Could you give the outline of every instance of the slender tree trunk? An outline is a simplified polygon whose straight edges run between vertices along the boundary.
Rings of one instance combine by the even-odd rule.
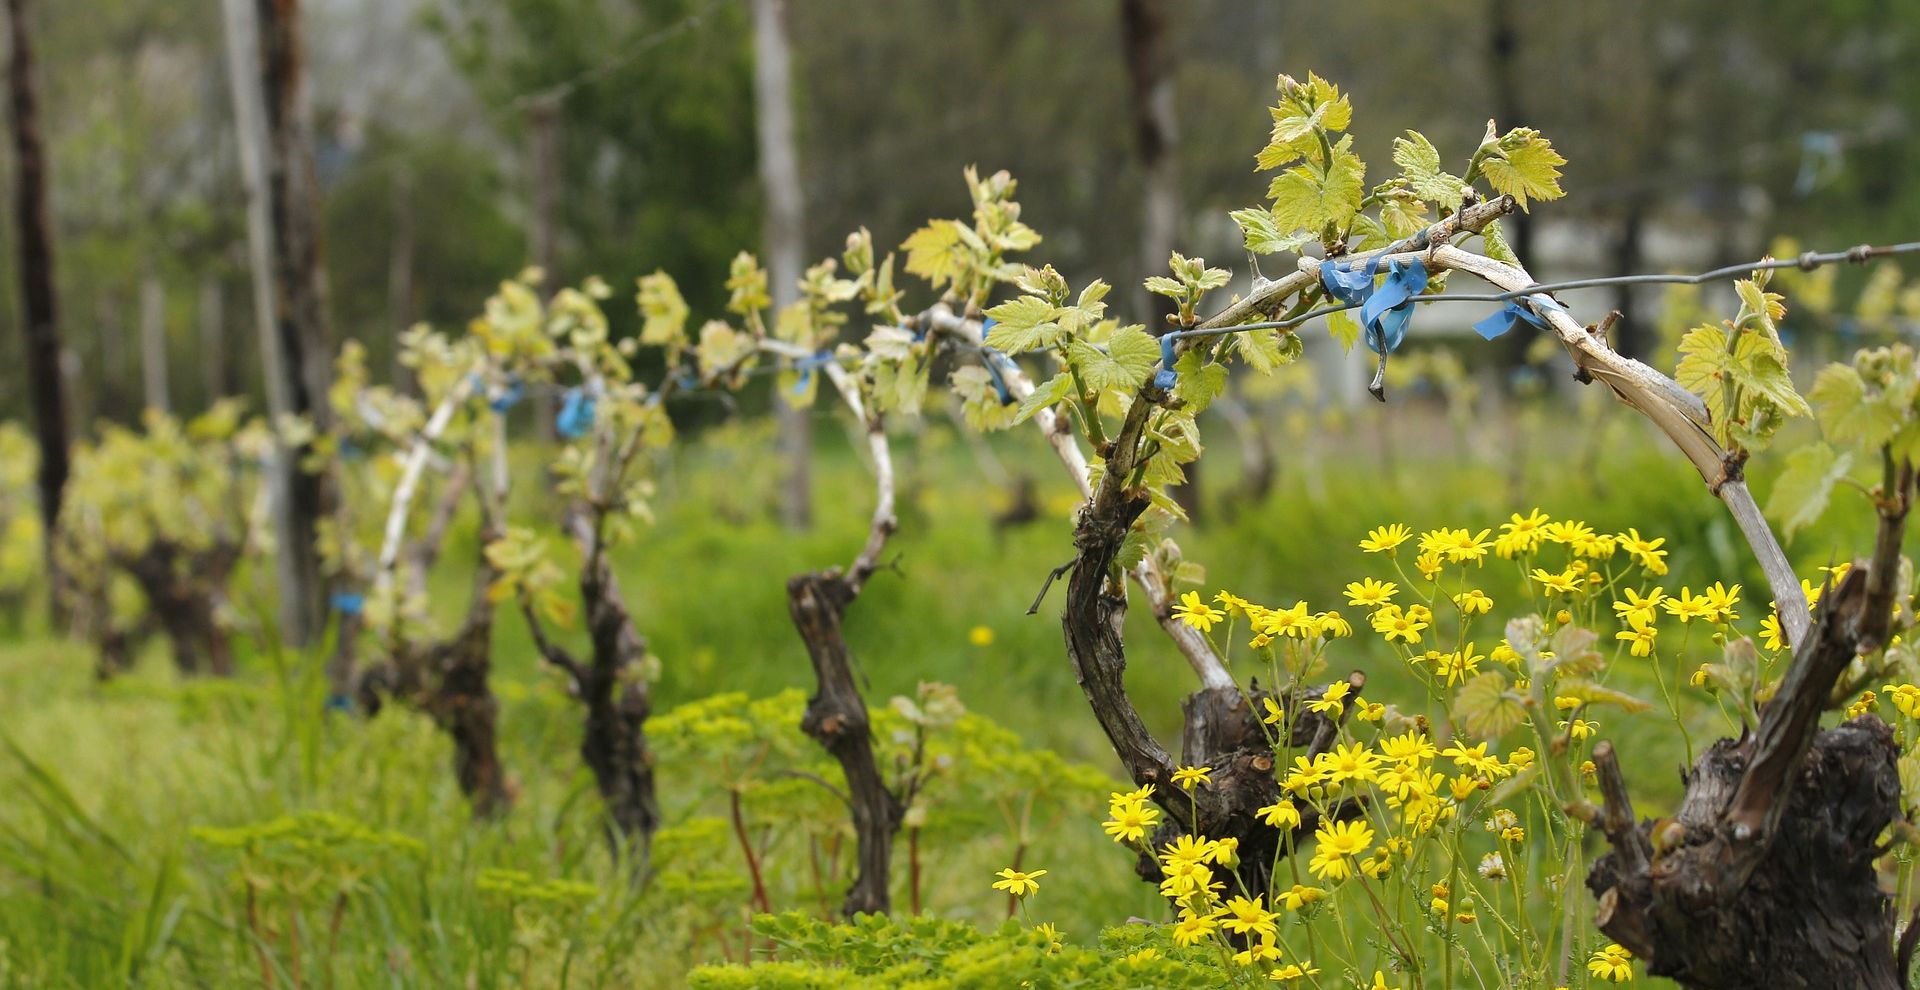
[[[847,796],[857,843],[857,871],[841,908],[846,915],[890,912],[890,863],[892,844],[906,810],[887,786],[874,755],[869,714],[852,670],[852,658],[842,628],[845,612],[856,593],[837,570],[798,575],[788,581],[789,612],[808,650],[818,686],[803,716],[802,729],[838,760],[847,780]]]
[[[786,24],[787,0],[752,0],[755,65],[756,127],[760,172],[766,203],[763,237],[772,300],[776,313],[798,298],[797,284],[804,266],[803,198],[794,130],[791,55]],[[785,461],[786,475],[781,488],[781,518],[790,528],[803,529],[811,525],[811,422],[805,410],[792,406],[775,390],[780,450]]]
[[[129,370],[127,337],[120,300],[112,289],[104,289],[95,299],[95,331],[100,357],[95,373],[98,384],[96,402],[104,418],[125,420],[138,411],[127,398],[130,392],[128,378]]]
[[[412,174],[402,168],[394,174],[392,192],[392,238],[390,245],[388,280],[389,324],[393,334],[391,362],[393,381],[398,388],[408,388],[411,376],[400,360],[402,352],[400,337],[415,320],[415,235],[414,184]]]
[[[143,276],[140,291],[140,330],[143,389],[146,407],[164,412],[171,411],[168,379],[165,298],[164,284],[157,273],[149,272]]]
[[[19,268],[22,285],[26,370],[40,449],[38,484],[44,536],[44,552],[51,588],[60,585],[53,549],[62,494],[69,471],[70,426],[62,370],[46,160],[40,129],[26,0],[6,0],[12,50],[8,73],[16,165],[15,199]],[[60,612],[56,593],[53,608],[57,618]]]
[[[1140,281],[1150,275],[1163,273],[1176,246],[1183,209],[1176,150],[1178,137],[1174,79],[1174,50],[1168,0],[1122,0],[1122,20],[1131,93],[1131,115],[1143,185],[1140,248]],[[1176,310],[1171,299],[1137,288],[1135,294],[1140,313],[1147,314],[1150,333],[1165,333]],[[1192,521],[1199,520],[1202,501],[1200,463],[1187,464],[1187,481],[1172,493]]]
[[[234,386],[230,372],[226,328],[225,299],[220,279],[212,274],[205,274],[200,283],[197,312],[199,341],[201,353],[206,398],[209,403],[232,393]]]
[[[269,407],[274,416],[305,415],[324,428],[331,356],[324,319],[316,184],[313,167],[310,117],[303,77],[298,0],[224,0],[237,134],[249,202],[249,245]],[[279,541],[276,559],[280,584],[282,634],[292,643],[303,643],[319,628],[321,591],[315,536],[317,520],[324,515],[326,493],[323,477],[299,471],[300,450],[281,450],[270,479]]]
[[[527,104],[532,181],[531,247],[535,261],[542,271],[542,296],[550,300],[560,287],[558,212],[560,188],[559,98],[545,94]],[[556,440],[555,412],[551,399],[545,392],[536,390],[531,401],[538,435],[545,444]]]

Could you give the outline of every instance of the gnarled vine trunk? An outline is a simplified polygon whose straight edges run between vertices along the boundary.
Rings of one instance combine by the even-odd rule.
[[[1176,765],[1171,754],[1151,735],[1126,693],[1124,682],[1126,659],[1122,632],[1127,604],[1124,580],[1115,563],[1129,529],[1150,504],[1145,494],[1125,487],[1138,437],[1155,402],[1143,389],[1111,448],[1116,452],[1091,503],[1082,512],[1073,537],[1076,550],[1062,619],[1069,659],[1095,715],[1135,784],[1155,786],[1154,797],[1167,816],[1151,848],[1157,848],[1181,833],[1239,840],[1237,873],[1249,891],[1267,891],[1277,851],[1290,851],[1320,823],[1316,812],[1303,806],[1301,825],[1287,833],[1263,822],[1257,811],[1280,800],[1274,747],[1246,696],[1233,686],[1204,687],[1183,700],[1183,764],[1212,767],[1211,778],[1188,795],[1171,782]],[[1332,746],[1339,723],[1304,707],[1322,688],[1279,695],[1274,702],[1286,712],[1287,739],[1277,741],[1311,759]],[[1156,883],[1162,878],[1153,857],[1144,853],[1137,868],[1143,879]],[[1357,688],[1365,680],[1357,672],[1349,681]]]
[[[653,767],[644,732],[644,723],[650,712],[650,689],[642,667],[647,646],[633,623],[605,557],[581,581],[594,657],[580,686],[581,699],[587,710],[580,754],[593,773],[615,831],[634,857],[638,872],[643,875],[650,859],[650,843],[660,821]]]
[[[1820,617],[1754,732],[1712,745],[1685,775],[1686,794],[1673,819],[1637,823],[1610,745],[1596,748],[1595,759],[1606,798],[1605,812],[1594,816],[1613,848],[1591,870],[1586,884],[1599,899],[1596,922],[1602,931],[1646,961],[1650,972],[1702,990],[1750,987],[1895,989],[1907,985],[1894,954],[1892,900],[1878,884],[1873,862],[1881,853],[1879,834],[1901,814],[1897,748],[1889,727],[1870,714],[1825,731],[1817,725],[1835,684],[1855,657],[1885,642],[1887,600],[1868,591],[1876,564],[1862,561],[1822,601]]]
[[[123,566],[142,589],[155,622],[167,636],[178,669],[189,676],[204,673],[225,677],[235,673],[230,638],[217,613],[224,602],[226,580],[238,559],[238,547],[222,543],[202,552],[190,553],[173,543],[156,540],[140,556],[124,561]]]
[[[497,724],[499,704],[490,687],[493,606],[488,590],[500,574],[485,557],[486,535],[482,533],[480,560],[468,610],[459,629],[451,637],[426,644],[400,644],[388,660],[364,669],[357,678],[356,693],[364,709],[374,715],[382,706],[382,694],[401,700],[427,714],[452,739],[455,776],[477,819],[495,819],[510,809],[513,798],[498,751]]]
[[[793,576],[787,584],[789,611],[807,649],[818,685],[806,708],[801,727],[839,762],[847,781],[847,797],[857,842],[857,873],[841,908],[846,915],[889,912],[891,845],[904,817],[905,805],[887,788],[874,754],[869,714],[852,669],[852,659],[842,625],[846,610],[859,589],[836,569]]]

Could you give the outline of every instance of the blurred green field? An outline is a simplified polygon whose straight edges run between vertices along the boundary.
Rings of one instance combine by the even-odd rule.
[[[741,956],[745,893],[737,846],[692,841],[725,805],[711,763],[684,747],[663,752],[658,775],[669,826],[658,864],[717,880],[630,892],[599,839],[595,792],[575,753],[579,719],[556,678],[541,668],[518,617],[502,615],[494,655],[503,751],[519,800],[503,823],[472,825],[447,768],[448,744],[422,716],[392,708],[375,719],[311,717],[320,700],[316,661],[244,653],[236,682],[177,683],[157,641],[131,676],[97,683],[89,649],[30,628],[0,645],[0,986],[674,987],[693,963]],[[1388,573],[1355,546],[1367,528],[1386,522],[1489,527],[1526,508],[1670,539],[1671,587],[1723,579],[1762,588],[1722,507],[1629,417],[1597,403],[1455,428],[1416,402],[1360,412],[1344,431],[1277,440],[1278,482],[1258,504],[1242,499],[1230,458],[1209,459],[1203,519],[1177,534],[1208,582],[1259,601],[1341,607],[1346,582]],[[1024,861],[1053,871],[1035,912],[1078,939],[1135,915],[1159,919],[1165,908],[1098,828],[1098,777],[1118,771],[1065,662],[1054,603],[1024,614],[1047,570],[1069,558],[1071,490],[1037,438],[1020,431],[993,439],[996,463],[1039,483],[1040,519],[1000,532],[992,520],[1011,495],[984,481],[982,456],[940,425],[899,437],[903,499],[896,571],[883,572],[848,614],[847,631],[876,710],[928,680],[955,684],[969,709],[1096,772],[1066,798],[1031,810],[1049,822]],[[863,466],[833,430],[822,431],[816,466],[818,526],[796,538],[771,518],[767,435],[724,427],[662,464],[658,521],[619,560],[633,611],[662,663],[655,714],[724,690],[761,698],[811,686],[810,666],[786,616],[786,576],[849,560],[863,538],[869,506]],[[1016,854],[1004,829],[980,828],[971,839],[925,850],[926,910],[991,923],[1006,911],[988,876]],[[1603,717],[1601,734],[1618,742],[1643,813],[1656,815],[1677,793],[1682,744],[1663,714]],[[1130,618],[1130,683],[1145,717],[1162,739],[1176,739],[1187,668],[1138,608]],[[805,852],[786,844],[769,856],[775,907],[820,910],[838,897],[809,879]],[[1415,700],[1402,666],[1370,637],[1343,642],[1337,663],[1368,671],[1370,697]],[[243,828],[307,811],[341,816],[282,825],[277,854],[245,860],[200,826]],[[436,578],[436,604],[450,616],[462,608],[474,533],[455,534]],[[1861,533],[1815,528],[1790,548],[1805,566],[1845,557]],[[745,812],[755,830],[789,815],[795,790],[773,786],[751,796]],[[1517,586],[1506,563],[1490,563],[1486,588],[1498,603]],[[1695,740],[1726,731],[1720,714],[1698,705]],[[1655,698],[1646,671],[1627,665],[1615,682]],[[1752,629],[1766,604],[1748,591],[1745,626]],[[249,879],[270,881],[271,896],[249,899]],[[534,889],[549,878],[579,882],[584,888]]]

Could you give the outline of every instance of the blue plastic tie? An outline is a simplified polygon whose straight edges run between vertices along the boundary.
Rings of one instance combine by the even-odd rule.
[[[1178,375],[1174,367],[1176,363],[1175,347],[1180,335],[1179,331],[1171,331],[1160,335],[1161,357],[1161,368],[1154,374],[1153,383],[1157,388],[1170,391],[1177,385]]]
[[[814,369],[824,366],[834,360],[834,353],[828,349],[821,349],[813,354],[797,359],[792,367],[800,373],[793,389],[795,395],[803,395],[812,379]]]
[[[325,711],[332,713],[351,714],[355,713],[355,706],[351,697],[343,694],[331,694],[325,701]]]
[[[563,404],[556,419],[556,431],[564,438],[571,440],[586,435],[592,428],[595,416],[595,398],[577,386],[567,390]]]
[[[1535,294],[1524,302],[1520,299],[1508,300],[1503,307],[1473,325],[1473,330],[1485,339],[1491,341],[1512,330],[1516,324],[1523,321],[1537,329],[1544,330],[1549,329],[1548,323],[1528,302],[1545,309],[1564,309],[1560,305],[1544,295]]]
[[[993,383],[1002,406],[1011,405],[1016,401],[1010,391],[998,366],[998,362],[1010,361],[1005,355],[996,349],[982,346],[983,365]]]
[[[356,592],[334,592],[330,599],[330,606],[336,611],[344,615],[359,615],[364,609],[364,595]]]
[[[1382,256],[1376,255],[1368,259],[1364,267],[1350,268],[1333,261],[1324,262],[1320,269],[1321,281],[1329,296],[1349,306],[1359,306],[1364,331],[1363,340],[1374,353],[1393,352],[1403,341],[1413,308],[1412,299],[1423,291],[1428,279],[1424,263],[1418,258],[1391,261],[1385,282],[1376,288],[1373,281],[1379,270]]]
[[[503,414],[524,397],[526,390],[525,384],[518,375],[510,377],[508,387],[505,391],[491,399],[489,403],[491,410],[497,414]]]
[[[1424,263],[1418,258],[1391,261],[1386,279],[1366,300],[1361,309],[1366,343],[1376,353],[1391,353],[1401,345],[1414,308],[1412,299],[1424,290],[1428,279]]]

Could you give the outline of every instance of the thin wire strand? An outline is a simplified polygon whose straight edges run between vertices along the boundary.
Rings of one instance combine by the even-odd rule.
[[[1764,258],[1753,262],[1730,265],[1695,274],[1639,274],[1575,279],[1535,284],[1521,289],[1497,293],[1425,293],[1410,298],[1412,302],[1506,302],[1536,294],[1569,290],[1640,284],[1670,284],[1693,285],[1739,277],[1757,270],[1777,270],[1791,268],[1807,270],[1842,262],[1860,264],[1871,259],[1920,252],[1920,242],[1906,242],[1883,246],[1860,245],[1847,250],[1823,253],[1809,252],[1787,259]],[[1173,331],[1166,335],[1179,339],[1211,337],[1267,329],[1292,329],[1317,318],[1358,308],[1360,304],[1342,303],[1320,307],[1287,319],[1216,328],[1196,328]]]

